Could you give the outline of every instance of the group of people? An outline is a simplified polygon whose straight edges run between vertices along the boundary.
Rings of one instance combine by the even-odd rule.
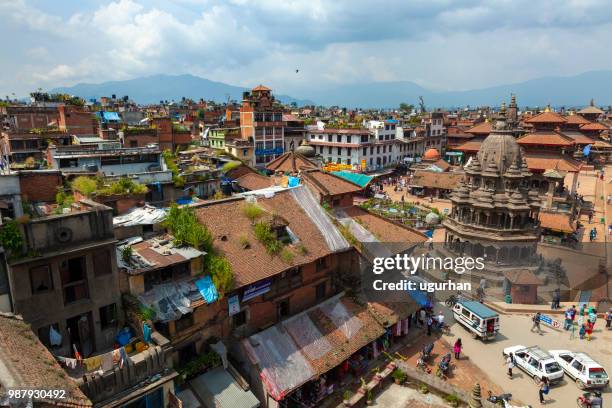
[[[594,307],[591,307],[587,309],[586,304],[582,304],[579,311],[577,310],[575,305],[565,311],[564,318],[564,330],[569,330],[573,328],[575,320],[579,328],[579,335],[581,340],[584,339],[590,340],[597,318],[597,313]],[[606,316],[606,327],[609,328],[612,324],[612,309],[610,309]]]
[[[418,323],[420,327],[426,326],[427,330],[427,335],[431,337],[432,329],[442,329],[444,326],[444,315],[441,310],[438,315],[434,315],[433,311],[425,308],[421,308],[418,315]]]

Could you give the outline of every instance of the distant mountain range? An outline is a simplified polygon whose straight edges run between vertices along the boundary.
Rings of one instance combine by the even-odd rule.
[[[408,81],[363,83],[318,89],[314,87],[301,99],[283,95],[275,95],[278,99],[285,103],[295,102],[299,105],[313,104],[329,106],[335,105],[351,107],[374,108],[396,108],[402,102],[418,105],[418,97],[422,96],[427,107],[458,107],[487,105],[492,106],[499,106],[502,101],[509,101],[511,93],[515,93],[520,107],[544,106],[548,104],[555,106],[585,106],[593,98],[598,105],[605,106],[612,103],[612,71],[591,71],[579,75],[564,77],[545,77],[518,83],[479,89],[460,91],[432,91]],[[248,89],[189,75],[156,75],[121,81],[114,81],[97,84],[78,84],[71,87],[56,88],[52,92],[63,92],[89,99],[115,94],[119,97],[126,95],[140,103],[155,103],[161,100],[180,100],[183,96],[196,100],[200,98],[222,102],[228,98],[240,100],[243,92]]]
[[[190,98],[196,101],[202,98],[219,102],[226,102],[228,98],[238,101],[242,100],[242,93],[250,89],[218,82],[187,74],[181,75],[167,75],[162,74],[119,81],[110,81],[97,84],[89,83],[80,83],[70,87],[61,87],[55,88],[50,92],[61,92],[79,96],[87,100],[98,99],[103,96],[110,96],[114,94],[119,98],[127,95],[133,100],[139,103],[146,104],[158,103],[162,100],[174,101],[180,101],[182,97]],[[296,99],[289,96],[274,94],[277,99],[288,104],[294,102],[301,106],[315,103],[311,101]]]

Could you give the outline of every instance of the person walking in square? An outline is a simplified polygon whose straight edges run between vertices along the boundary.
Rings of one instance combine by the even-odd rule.
[[[535,330],[534,329],[539,333],[541,334],[542,332],[540,326],[540,322],[541,316],[540,312],[537,312],[532,318],[533,325],[530,331],[532,332]]]

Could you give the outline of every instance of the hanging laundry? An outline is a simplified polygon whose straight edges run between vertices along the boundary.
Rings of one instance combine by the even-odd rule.
[[[400,319],[393,327],[393,332],[395,336],[401,336],[402,334],[402,322]]]
[[[122,366],[121,360],[122,358],[120,349],[116,349],[111,352],[112,354],[112,360],[114,365],[117,366]]]
[[[101,366],[102,371],[105,372],[109,371],[113,369],[113,352],[109,352],[102,355],[101,358],[102,359]]]
[[[82,360],[82,357],[80,353],[79,353],[77,348],[75,344],[72,344],[73,349],[74,353],[75,359],[80,360]]]
[[[376,339],[372,344],[373,352],[373,358],[376,359],[379,355],[380,354],[378,346]]]
[[[100,368],[102,361],[102,360],[101,356],[94,356],[96,357],[91,357],[83,360],[83,363],[85,367],[88,372],[94,371]]]
[[[147,323],[143,323],[143,338],[146,343],[149,343],[151,339],[151,329]]]
[[[54,328],[51,324],[49,332],[49,340],[51,345],[54,346],[61,346],[62,342],[62,337],[60,333],[54,329]]]
[[[126,352],[124,347],[123,346],[120,350],[121,357],[120,362],[120,368],[122,368],[124,364],[127,364],[128,360],[128,356]]]

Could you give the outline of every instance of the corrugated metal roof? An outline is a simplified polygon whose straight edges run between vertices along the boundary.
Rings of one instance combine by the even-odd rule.
[[[367,186],[371,181],[374,177],[363,174],[350,172],[346,171],[336,171],[331,173],[357,185],[363,188]]]
[[[222,367],[218,367],[205,373],[194,379],[189,383],[191,387],[207,408],[256,408],[260,406],[260,402],[251,391],[245,391],[236,383],[231,375]]]

